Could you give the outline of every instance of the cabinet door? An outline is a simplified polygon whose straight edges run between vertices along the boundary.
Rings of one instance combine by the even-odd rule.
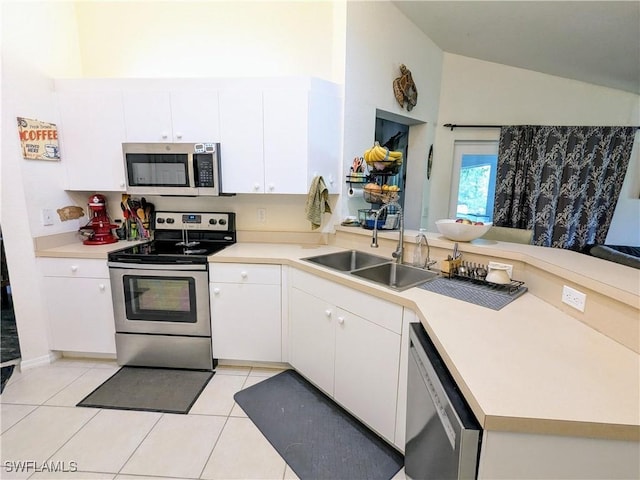
[[[335,324],[336,308],[326,302],[296,288],[291,288],[289,302],[290,328],[289,334],[290,342],[290,363],[296,370],[329,395],[333,395],[335,342]]]
[[[125,140],[125,132],[121,92],[109,91],[100,92],[61,92],[57,94],[60,113],[60,136],[61,158],[66,167],[67,179],[67,189],[86,191],[124,191],[126,187],[122,145]]]
[[[309,180],[307,175],[308,155],[308,90],[303,88],[291,88],[289,89],[269,89],[264,91],[264,148],[265,170],[265,192],[283,194],[308,194]]]
[[[150,91],[132,90],[123,92],[124,113],[127,142],[171,142],[173,138],[171,119],[170,95],[168,91]]]
[[[278,362],[282,360],[281,340],[282,336],[281,305],[281,285],[222,283],[211,283],[211,303],[213,358],[224,359]]]
[[[263,117],[262,90],[236,89],[224,89],[219,92],[222,185],[225,192],[232,193],[264,193],[264,178]]]
[[[74,352],[115,354],[115,329],[110,284],[109,279],[56,277],[44,277],[45,296],[50,307],[49,314],[51,337],[51,350]]]
[[[338,309],[335,354],[335,387],[334,398],[382,436],[393,441],[395,433],[396,410],[399,373],[400,339],[399,335],[342,309]]]
[[[318,174],[322,175],[330,193],[340,193],[341,187],[340,179],[342,170],[342,133],[343,129],[342,112],[342,101],[339,96],[311,90],[309,97],[309,115],[308,130],[309,134],[308,147],[309,153],[308,163],[309,179]]]
[[[171,107],[173,142],[186,142],[190,143],[205,142],[220,142],[218,90],[182,90],[178,91],[171,91]]]

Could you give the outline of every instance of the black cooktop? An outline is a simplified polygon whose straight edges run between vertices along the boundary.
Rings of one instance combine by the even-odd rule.
[[[134,263],[165,263],[170,262],[181,263],[207,263],[207,257],[225,248],[229,244],[223,244],[212,242],[190,242],[186,244],[181,242],[167,241],[153,241],[148,243],[136,245],[119,251],[113,252],[109,254],[109,261],[127,262]]]
[[[235,217],[234,213],[198,213],[172,212],[158,212],[155,234],[155,239],[150,242],[136,245],[120,250],[112,252],[108,255],[109,262],[120,262],[136,264],[199,263],[206,264],[209,256],[236,242]]]

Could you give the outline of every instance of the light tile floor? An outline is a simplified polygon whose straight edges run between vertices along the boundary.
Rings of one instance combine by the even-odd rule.
[[[219,366],[214,376],[187,415],[74,407],[77,403],[119,369],[115,362],[62,359],[50,365],[14,373],[0,398],[1,453],[0,478],[63,479],[159,480],[164,479],[294,479],[298,478],[232,398],[235,393],[280,372],[275,369]],[[393,480],[405,479],[402,469]]]

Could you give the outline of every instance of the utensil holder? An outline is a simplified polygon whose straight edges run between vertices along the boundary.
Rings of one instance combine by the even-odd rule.
[[[443,260],[441,264],[441,272],[451,275],[455,273],[462,262],[462,258],[458,257],[457,259],[447,260]]]

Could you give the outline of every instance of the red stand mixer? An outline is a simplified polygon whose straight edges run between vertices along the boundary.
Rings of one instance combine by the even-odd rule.
[[[106,204],[106,199],[103,195],[95,194],[89,198],[89,208],[91,212],[91,219],[82,230],[89,231],[89,237],[82,242],[86,245],[101,245],[114,243],[118,241],[118,238],[112,234],[112,230],[118,226],[112,223],[107,213]]]

